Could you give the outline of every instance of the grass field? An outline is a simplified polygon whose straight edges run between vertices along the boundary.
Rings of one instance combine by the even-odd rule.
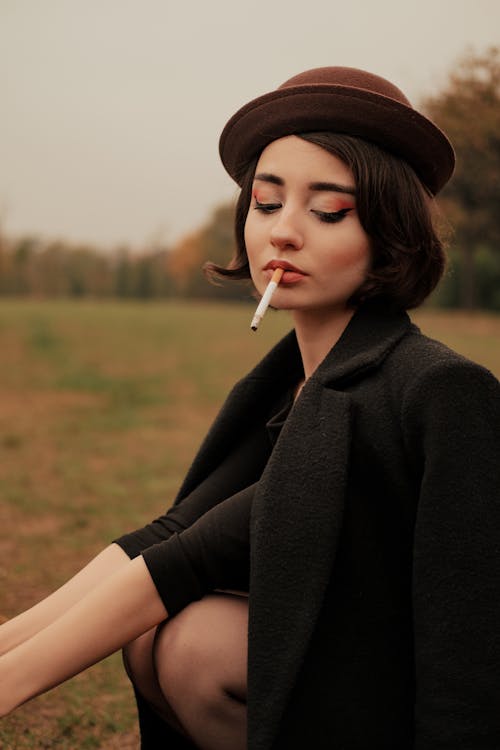
[[[200,441],[229,387],[291,326],[286,316],[269,313],[257,335],[248,330],[252,308],[242,305],[99,303],[12,301],[0,301],[0,620],[11,617],[59,585],[113,538],[152,519],[168,506]],[[15,712],[0,723],[0,749],[9,750],[36,748],[125,750],[138,747],[134,703],[117,655]],[[424,331],[490,368],[500,377],[500,317],[424,311],[412,316]]]

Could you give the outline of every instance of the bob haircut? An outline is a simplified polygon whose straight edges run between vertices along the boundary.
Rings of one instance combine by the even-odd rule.
[[[297,133],[300,138],[319,146],[343,161],[352,171],[356,186],[357,211],[361,225],[371,241],[372,265],[365,281],[349,300],[349,305],[355,307],[369,300],[378,300],[398,309],[411,309],[419,306],[435,288],[443,274],[446,264],[443,243],[439,237],[433,221],[433,198],[407,163],[371,143],[354,137],[328,132]],[[211,263],[205,264],[204,271],[209,278],[250,279],[250,271],[244,237],[244,227],[251,200],[253,180],[258,160],[257,156],[249,164],[241,184],[241,191],[236,205],[235,220],[236,251],[228,266],[224,267]]]

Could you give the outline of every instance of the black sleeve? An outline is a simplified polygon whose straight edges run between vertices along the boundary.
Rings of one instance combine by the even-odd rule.
[[[218,467],[185,498],[166,513],[143,528],[120,537],[114,540],[126,553],[131,558],[138,556],[143,550],[168,538],[173,534],[188,528],[192,523],[220,501],[233,495],[257,481],[260,477],[270,454],[271,446],[265,425],[250,431]]]
[[[157,590],[170,616],[174,615],[188,604],[216,589],[227,589],[248,591],[249,579],[249,525],[251,506],[256,485],[254,484],[214,506],[182,532],[173,534],[170,538],[145,549],[142,554]]]
[[[444,365],[437,363],[412,386],[405,400],[406,424],[411,425],[410,448],[415,456],[419,456],[423,471],[415,531],[413,591],[416,681],[415,730],[415,750],[495,750],[500,747],[500,595],[500,386],[488,372],[470,363]]]

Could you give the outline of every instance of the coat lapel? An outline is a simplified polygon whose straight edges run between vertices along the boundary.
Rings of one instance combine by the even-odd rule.
[[[175,502],[179,502],[186,496],[204,479],[211,473],[232,449],[239,436],[254,422],[261,420],[276,403],[280,395],[303,377],[303,369],[294,332],[291,332],[276,345],[251,372],[236,384],[228,396],[197,454],[178,493]]]
[[[248,713],[250,745],[252,750],[271,747],[318,620],[334,562],[343,515],[352,431],[353,404],[349,392],[349,384],[375,370],[411,326],[408,316],[370,307],[357,312],[341,338],[304,388],[285,425],[264,473],[252,507],[251,530],[251,571],[249,637]]]
[[[248,698],[250,735],[253,747],[269,748],[318,619],[335,554],[342,518],[349,453],[351,416],[350,399],[346,394],[329,390],[312,380],[304,389],[285,425],[264,474],[252,508],[251,535],[251,565]]]

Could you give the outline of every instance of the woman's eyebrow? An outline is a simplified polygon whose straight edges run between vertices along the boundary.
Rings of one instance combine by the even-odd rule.
[[[337,192],[354,195],[356,194],[356,189],[353,187],[342,185],[338,183],[324,182],[315,182],[308,185],[311,191],[323,192],[324,191]]]
[[[270,173],[260,173],[255,175],[254,180],[257,181],[262,181],[274,184],[279,186],[283,186],[285,184],[283,179],[277,176]]]
[[[313,182],[308,185],[308,189],[315,192],[337,192],[345,194],[355,195],[357,190],[353,187],[333,182]],[[260,173],[255,175],[254,180],[257,181],[261,181],[281,186],[285,186],[285,181],[280,177],[271,173]]]

